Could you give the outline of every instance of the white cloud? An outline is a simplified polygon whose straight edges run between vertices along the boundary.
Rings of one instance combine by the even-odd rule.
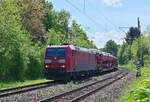
[[[118,32],[114,30],[111,30],[107,32],[97,32],[93,35],[89,35],[95,38],[91,40],[95,41],[94,42],[94,43],[96,46],[101,48],[105,46],[103,45],[105,45],[107,41],[112,40],[113,40],[118,44],[123,44],[121,43],[125,40],[123,39],[125,36],[125,34]]]
[[[105,5],[109,6],[118,7],[122,6],[122,0],[102,0]]]

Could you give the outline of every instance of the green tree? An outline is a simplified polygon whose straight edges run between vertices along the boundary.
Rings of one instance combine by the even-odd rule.
[[[43,1],[45,2],[43,4],[45,8],[44,7],[45,11],[45,14],[43,18],[43,22],[46,32],[48,32],[48,30],[54,27],[55,23],[57,23],[57,19],[56,21],[57,18],[56,13],[53,9],[53,5],[47,1]]]
[[[46,8],[46,15],[44,19],[44,24],[46,28],[47,34],[46,32],[47,43],[50,44],[56,44],[69,43],[90,48],[95,48],[94,44],[92,44],[92,42],[88,40],[88,38],[85,31],[84,31],[78,23],[74,20],[72,21],[71,26],[72,27],[69,27],[70,19],[70,13],[64,10],[62,10],[58,12],[54,11],[52,6],[51,3],[45,2]]]
[[[89,40],[87,34],[86,33],[81,26],[82,25],[80,25],[74,20],[73,19],[70,29],[69,34],[70,42],[76,45],[81,46],[88,48],[96,48],[96,47],[93,43],[93,42]]]
[[[35,42],[39,40],[43,42],[44,40],[44,33],[45,33],[43,24],[42,19],[45,13],[43,6],[43,0],[21,0],[22,12],[22,22],[24,26],[27,30],[29,32],[30,32],[32,39],[33,42]]]
[[[133,41],[134,40],[140,37],[141,36],[140,31],[137,27],[131,27],[126,35],[126,38],[125,39],[127,43],[131,45]]]
[[[62,11],[58,12],[58,27],[60,27],[56,29],[59,29],[60,32],[64,34],[64,37],[61,38],[65,41],[63,42],[67,42],[67,41],[69,37],[68,36],[68,29],[70,28],[68,28],[70,17],[70,13],[64,10],[60,10]]]
[[[18,1],[14,0],[4,0],[0,1],[0,39],[0,79],[4,81],[9,80],[23,80],[28,78],[29,79],[28,75],[31,78],[36,78],[34,77],[35,75],[37,79],[38,78],[42,76],[41,71],[42,73],[41,62],[42,55],[41,46],[40,48],[37,46],[31,46],[32,43],[31,42],[29,33],[25,30],[22,24],[21,19],[22,9]],[[27,72],[31,71],[30,72],[32,71],[32,74]],[[33,70],[31,69],[34,69],[34,73],[33,75]]]
[[[118,54],[119,63],[122,64],[134,63],[134,65],[137,58],[137,53],[140,53],[141,57],[143,61],[142,65],[143,64],[145,66],[149,66],[150,64],[149,60],[150,58],[150,51],[149,53],[150,49],[149,51],[150,45],[149,47],[150,41],[150,36],[144,36],[144,33],[140,38],[133,40],[132,44],[130,45],[128,45],[128,44],[124,42],[119,49]],[[137,52],[138,48],[138,39],[140,44],[141,45],[139,49],[139,52]]]
[[[22,31],[22,27],[20,24],[21,16],[20,18],[20,13],[21,9],[20,8],[15,0],[1,0],[0,3],[0,39],[0,73],[0,77],[3,77],[4,79],[15,80],[23,79],[23,70],[24,72],[23,65],[24,65],[23,60],[22,54],[20,48],[21,48],[24,41],[22,38],[24,37],[24,31]]]
[[[118,58],[119,64],[128,64],[130,62],[131,58],[130,59],[131,55],[130,50],[130,46],[126,43],[124,42],[121,46],[120,48],[119,46],[118,54]]]
[[[131,46],[132,57],[133,55],[132,59],[135,60],[136,60],[138,54],[137,53],[139,53],[141,57],[143,62],[142,61],[143,66],[145,62],[149,62],[146,60],[149,60],[149,44],[150,44],[149,40],[149,36],[142,36],[136,40],[133,41],[132,48]],[[139,48],[138,44],[138,41],[137,40],[139,40],[140,46]],[[138,48],[140,50],[137,52]],[[147,64],[148,66],[148,63]]]
[[[54,9],[53,11],[53,7],[51,3],[46,2],[44,3],[45,7],[45,11],[46,13],[44,18],[43,19],[44,24],[46,32],[47,32],[46,34],[48,41],[48,43],[55,44],[65,43],[67,42],[69,37],[68,38],[68,33],[69,27],[68,27],[70,20],[70,13],[64,10],[62,10],[58,12],[57,13]],[[58,39],[58,43],[57,41]],[[53,38],[50,38],[51,37]]]
[[[106,52],[107,52],[115,56],[117,56],[118,49],[118,45],[114,42],[116,41],[110,40],[108,41],[107,42],[103,50]]]
[[[78,23],[74,21],[71,24],[71,29],[74,29],[70,31],[69,32],[70,17],[70,13],[64,10],[57,12],[54,10],[52,4],[47,2],[44,0],[1,0],[0,3],[0,79],[3,80],[16,80],[14,81],[29,79],[35,79],[40,78],[43,76],[42,71],[42,64],[44,56],[44,49],[46,46],[41,41],[43,42],[43,37],[44,37],[47,43],[46,44],[60,44],[64,43],[69,40],[70,40],[70,36],[73,42],[73,44],[89,48],[95,48],[94,44],[89,40],[86,33]]]

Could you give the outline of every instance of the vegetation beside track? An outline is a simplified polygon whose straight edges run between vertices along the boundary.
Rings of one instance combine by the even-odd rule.
[[[36,79],[43,78],[43,60],[44,56],[45,48],[48,44],[59,45],[57,44],[62,44],[68,42],[72,37],[71,43],[77,45],[89,48],[96,48],[92,41],[90,41],[85,31],[81,26],[81,25],[74,20],[71,20],[71,16],[69,12],[64,10],[56,11],[54,8],[52,3],[47,1],[47,0],[12,0],[0,0],[0,81],[10,81],[8,82],[15,81],[34,80]],[[68,35],[69,33],[69,37],[67,37]]]
[[[123,97],[122,95],[118,101],[119,102],[150,102],[150,68],[143,68],[141,69],[142,75],[142,76],[136,79],[132,84],[127,87],[123,93]]]
[[[131,63],[129,64],[123,65],[119,65],[120,70],[121,69],[125,69],[136,70],[136,68],[135,64]]]
[[[29,80],[22,82],[21,81],[15,82],[0,82],[0,89],[14,88],[17,87],[31,85],[41,83],[49,81],[50,80],[43,79],[40,79],[36,80]]]
[[[97,76],[93,76],[95,77],[92,77],[92,81],[93,80],[97,81],[102,79],[102,77]]]

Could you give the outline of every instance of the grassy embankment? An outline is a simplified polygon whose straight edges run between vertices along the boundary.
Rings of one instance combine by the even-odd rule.
[[[125,89],[123,94],[118,101],[119,102],[150,102],[150,68],[142,68],[141,70],[142,76],[136,79],[132,84],[127,87],[127,89]]]
[[[45,82],[49,81],[45,79],[40,79],[36,80],[29,80],[22,82],[0,82],[0,89],[15,88],[13,87],[24,86],[29,85],[36,84],[44,82]]]
[[[136,70],[136,68],[135,64],[128,64],[124,65],[119,65],[119,68],[123,69],[127,69]]]

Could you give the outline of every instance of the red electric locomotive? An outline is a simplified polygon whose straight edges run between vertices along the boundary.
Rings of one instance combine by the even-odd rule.
[[[87,74],[94,73],[100,71],[102,71],[103,68],[110,70],[110,67],[114,68],[117,67],[113,65],[116,65],[116,58],[112,56],[107,56],[106,54],[100,53],[96,50],[87,49],[85,48],[77,47],[73,45],[56,45],[54,46],[48,46],[46,49],[45,55],[44,66],[45,74],[47,79],[62,80],[69,80],[70,78],[74,78],[77,76],[79,76]],[[108,65],[109,64],[111,65]]]

